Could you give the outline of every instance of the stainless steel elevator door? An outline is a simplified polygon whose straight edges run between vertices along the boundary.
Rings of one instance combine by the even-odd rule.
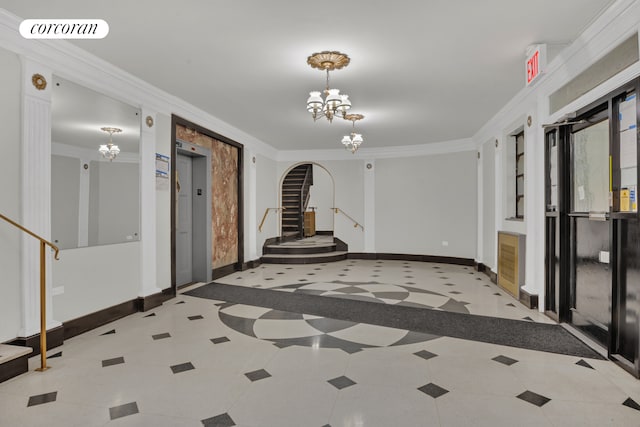
[[[192,158],[184,155],[178,154],[176,163],[177,175],[177,180],[176,239],[176,285],[178,286],[193,282],[192,225]]]

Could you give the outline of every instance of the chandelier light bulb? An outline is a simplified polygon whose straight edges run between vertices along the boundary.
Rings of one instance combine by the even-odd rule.
[[[112,139],[113,133],[117,133],[122,132],[122,129],[111,127],[104,127],[100,129],[105,132],[109,133],[109,143],[100,145],[98,150],[101,155],[105,158],[111,161],[121,152],[118,146],[113,144]]]

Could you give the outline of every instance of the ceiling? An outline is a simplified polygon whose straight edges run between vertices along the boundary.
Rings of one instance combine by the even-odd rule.
[[[107,37],[101,40],[80,40],[73,43],[138,77],[198,107],[279,150],[340,148],[340,138],[351,130],[351,122],[336,120],[331,124],[323,119],[314,123],[305,106],[309,91],[324,89],[324,73],[308,66],[305,59],[314,52],[336,49],[350,56],[351,65],[331,73],[331,85],[350,95],[354,112],[366,115],[355,127],[364,137],[364,147],[385,147],[447,141],[471,137],[524,86],[525,49],[535,43],[546,43],[554,50],[574,40],[613,0],[395,0],[304,1],[278,0],[184,0],[176,3],[151,0],[89,2],[85,0],[0,0],[0,6],[23,18],[84,18],[105,19],[111,28]]]

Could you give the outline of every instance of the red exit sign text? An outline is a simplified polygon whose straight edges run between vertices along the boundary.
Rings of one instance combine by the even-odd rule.
[[[527,57],[526,66],[526,84],[529,85],[531,84],[542,74],[546,59],[546,52],[545,45],[539,45],[531,49]]]

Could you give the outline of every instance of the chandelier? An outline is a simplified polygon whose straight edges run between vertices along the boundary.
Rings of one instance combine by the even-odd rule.
[[[109,140],[108,144],[104,145],[100,145],[99,150],[103,157],[111,161],[121,152],[118,146],[113,144],[112,139],[113,133],[117,133],[122,132],[122,129],[111,127],[102,127],[101,130],[105,132],[109,133]]]
[[[313,68],[326,71],[326,87],[323,92],[316,91],[312,91],[307,101],[307,111],[311,113],[314,121],[322,117],[326,117],[331,122],[336,115],[344,117],[352,106],[347,94],[340,94],[339,89],[330,89],[329,84],[329,72],[340,69],[346,66],[350,63],[350,58],[345,54],[335,51],[322,51],[324,52],[315,53],[307,58],[307,63]]]
[[[353,131],[348,135],[343,136],[342,141],[341,141],[345,148],[353,153],[356,152],[363,141],[362,135],[358,133],[355,133],[355,122],[364,118],[363,114],[346,114],[343,119],[352,121]]]

